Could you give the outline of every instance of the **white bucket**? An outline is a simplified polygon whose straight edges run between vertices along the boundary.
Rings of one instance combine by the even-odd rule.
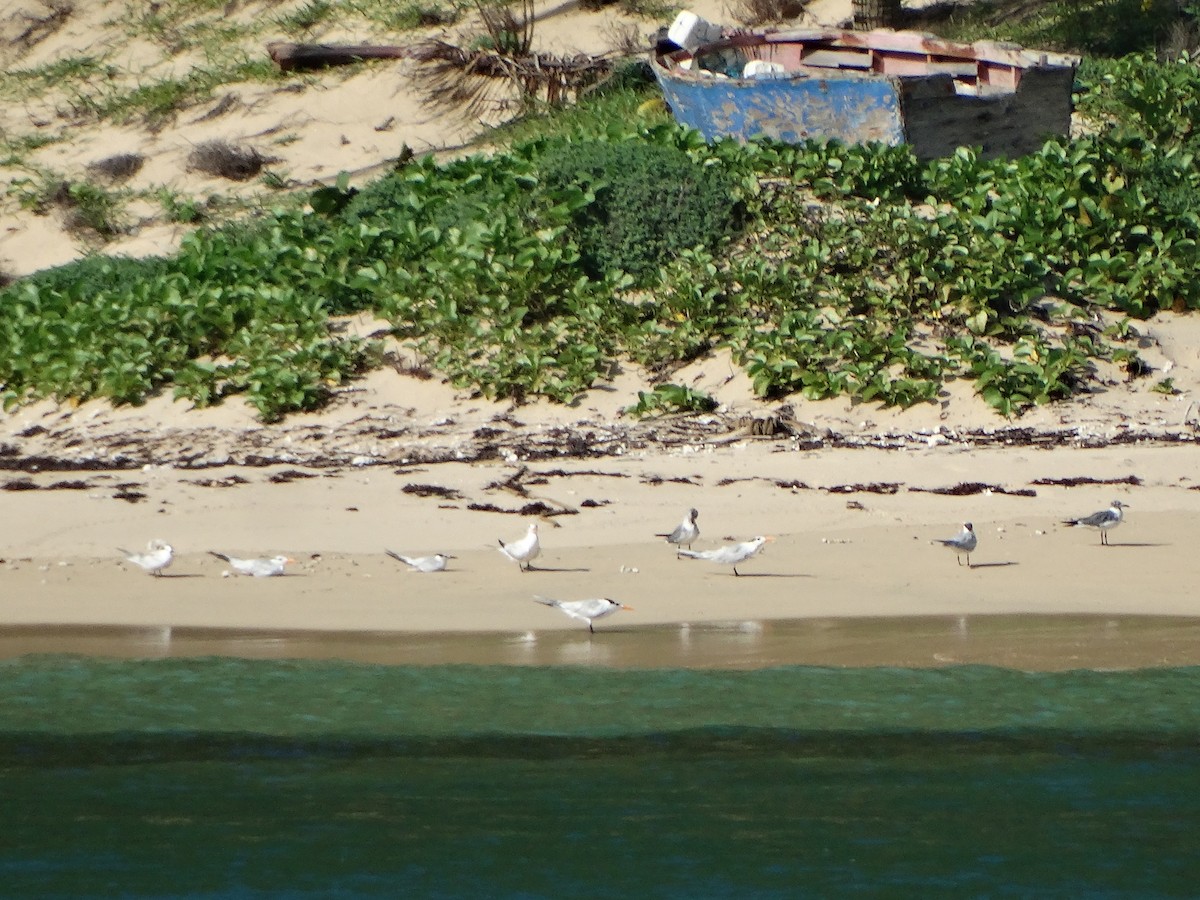
[[[705,20],[694,13],[688,11],[684,11],[679,13],[669,28],[667,34],[669,40],[691,53],[702,45],[719,39],[721,35],[721,27]]]

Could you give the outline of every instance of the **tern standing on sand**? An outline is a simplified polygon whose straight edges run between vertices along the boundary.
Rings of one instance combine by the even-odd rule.
[[[685,546],[690,550],[693,543],[698,539],[700,532],[697,522],[698,512],[695,508],[689,510],[682,522],[669,534],[657,534],[656,537],[665,538],[667,542],[676,546],[677,551]]]
[[[958,564],[962,565],[961,557],[965,554],[967,567],[970,568],[970,555],[977,547],[977,537],[970,522],[962,524],[962,531],[954,537],[949,539],[937,539],[936,542],[954,551]]]
[[[587,623],[590,632],[594,633],[594,620],[602,618],[621,610],[633,611],[633,608],[607,598],[600,598],[575,601],[563,601],[551,599],[535,595],[534,600],[539,603],[556,608],[572,618]]]
[[[1062,524],[1069,526],[1084,526],[1096,528],[1100,531],[1102,545],[1109,545],[1107,532],[1123,522],[1123,510],[1128,507],[1119,500],[1114,500],[1108,509],[1103,510],[1082,518],[1063,520]]]
[[[499,540],[500,551],[509,558],[518,563],[520,571],[527,571],[530,567],[530,562],[540,555],[540,544],[538,534],[538,526],[536,522],[530,524],[526,535],[518,540],[509,543]]]
[[[149,542],[147,552],[137,553],[118,548],[118,552],[122,553],[128,561],[155,576],[160,576],[163,570],[170,566],[173,560],[173,546],[160,539],[156,539]]]
[[[735,576],[739,575],[736,566],[756,555],[762,550],[766,543],[774,541],[773,537],[759,536],[748,541],[711,550],[700,551],[688,550],[678,550],[679,555],[689,558],[705,560],[725,565],[732,565]]]
[[[446,554],[439,554],[421,557],[411,557],[399,554],[391,550],[384,550],[389,556],[407,565],[414,571],[422,573],[430,573],[444,571],[447,566],[447,561],[456,557]]]
[[[214,551],[209,551],[210,555],[227,562],[236,574],[254,577],[271,577],[285,574],[286,565],[295,561],[289,557],[280,555],[269,558],[239,558],[230,556]]]

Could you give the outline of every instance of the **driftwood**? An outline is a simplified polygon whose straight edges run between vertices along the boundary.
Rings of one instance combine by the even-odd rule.
[[[374,46],[370,45],[299,44],[287,42],[272,42],[267,45],[267,52],[282,71],[316,69],[334,66],[351,64],[369,59],[398,59],[410,57],[411,52],[408,48],[391,45]]]

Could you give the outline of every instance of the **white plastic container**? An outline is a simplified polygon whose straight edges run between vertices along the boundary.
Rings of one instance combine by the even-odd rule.
[[[782,77],[785,73],[784,66],[780,63],[763,60],[751,60],[745,64],[742,75],[746,78],[758,78],[765,79]]]
[[[684,11],[679,13],[669,28],[667,38],[690,53],[694,53],[697,48],[706,43],[719,39],[721,35],[721,27],[705,20],[694,13],[688,11]]]

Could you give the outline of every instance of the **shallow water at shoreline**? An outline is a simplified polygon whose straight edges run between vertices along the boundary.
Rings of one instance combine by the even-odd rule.
[[[1074,669],[1120,670],[1200,665],[1200,618],[1106,616],[970,616],[816,619],[777,621],[743,620],[634,628],[604,621],[591,636],[584,629],[510,633],[441,632],[428,633],[244,631],[185,628],[132,628],[97,626],[0,626],[0,660],[34,654],[64,654],[131,659],[185,658],[211,656],[268,659],[342,660],[383,665],[438,665],[597,666],[619,668],[681,668],[748,669],[795,665],[929,667],[988,665],[1032,671],[1058,671]]]

